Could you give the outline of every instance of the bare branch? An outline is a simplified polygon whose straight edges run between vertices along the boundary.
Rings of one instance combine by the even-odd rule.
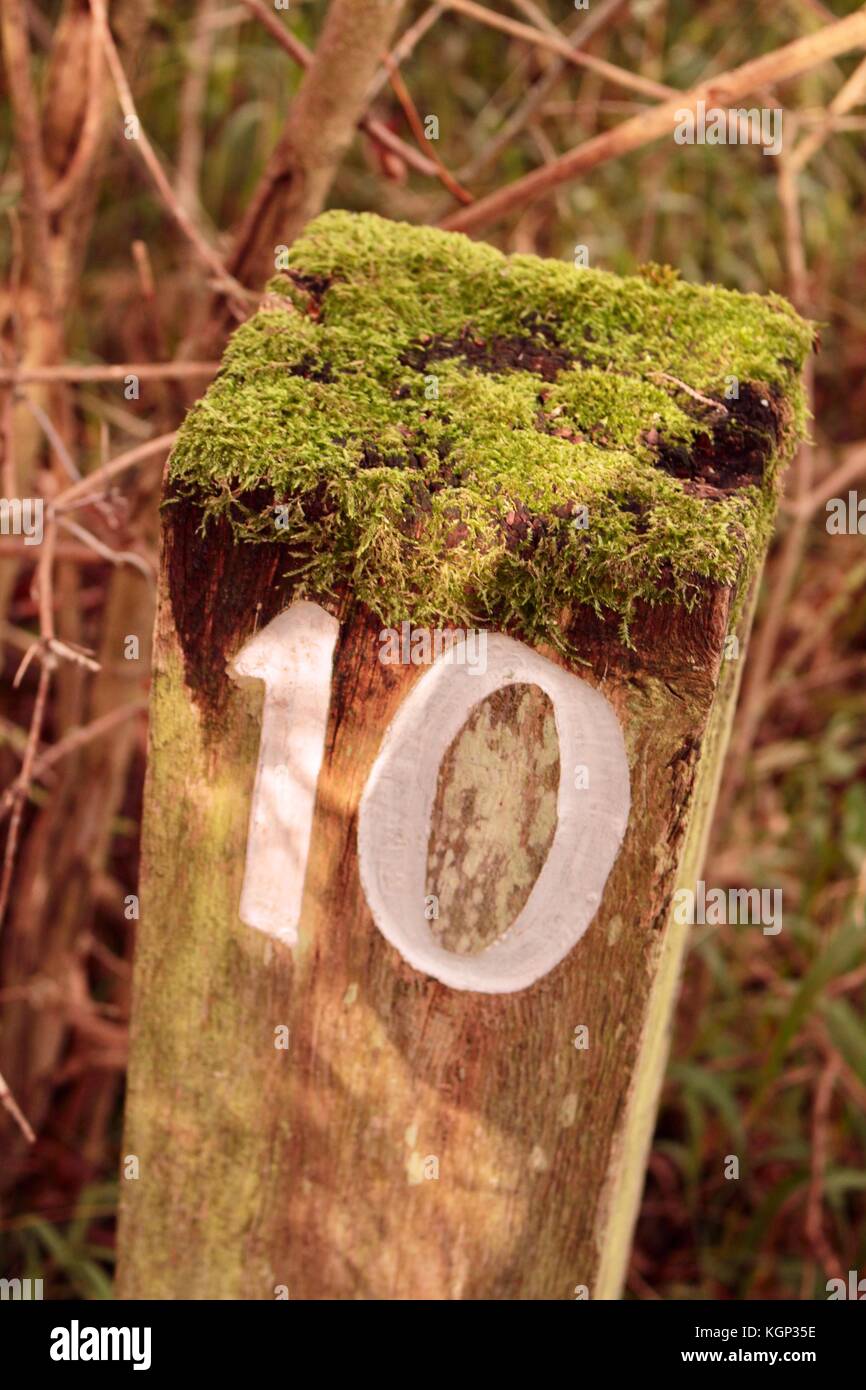
[[[649,372],[648,375],[653,379],[660,379],[672,384],[695,400],[710,407],[715,411],[726,415],[729,411],[722,403],[700,393],[676,377],[666,372]]]
[[[163,363],[97,364],[89,365],[65,364],[50,367],[28,368],[0,368],[0,384],[19,384],[56,381],[74,383],[109,381],[124,381],[127,376],[133,375],[142,380],[178,379],[214,376],[220,368],[220,362],[174,361]]]
[[[838,467],[821,479],[817,487],[802,498],[783,505],[783,510],[790,514],[806,519],[810,518],[832,498],[866,476],[866,445],[861,444],[848,447],[845,452],[846,458]]]
[[[274,246],[291,243],[309,219],[320,212],[356,126],[364,114],[366,95],[382,54],[388,47],[405,0],[331,0],[312,62],[291,105],[283,132],[269,160],[261,182],[246,211],[228,264],[232,274],[249,283],[261,284],[273,266]]]
[[[52,305],[54,296],[51,270],[50,237],[45,188],[45,171],[38,104],[31,77],[32,72],[26,12],[22,0],[4,0],[2,7],[2,36],[7,80],[14,120],[14,133],[25,193],[26,208],[31,226],[34,248],[31,261],[39,288],[48,305]]]
[[[416,141],[422,146],[426,138],[423,123],[397,65],[389,56],[385,61],[393,90],[403,110]],[[472,195],[463,188],[434,151],[433,158],[440,181],[453,196],[466,206],[473,201]]]
[[[840,123],[840,118],[855,105],[859,104],[866,92],[866,59],[863,59],[832,100],[826,114],[822,116],[820,126],[798,143],[790,158],[791,167],[794,172],[801,170],[822,146],[828,137]]]
[[[208,76],[214,33],[211,21],[215,0],[199,0],[189,52],[189,63],[180,98],[180,136],[175,183],[175,191],[179,201],[192,218],[198,216],[201,210],[199,191],[200,172],[204,148],[203,114],[207,94]]]
[[[33,761],[31,771],[31,781],[40,781],[61,761],[70,754],[110,732],[133,716],[146,713],[148,700],[142,699],[121,705],[83,726],[73,730],[63,738],[39,754]],[[14,800],[14,789],[9,788],[0,800],[0,822],[8,815]]]
[[[66,207],[77,192],[90,172],[101,142],[104,89],[104,62],[100,32],[95,19],[91,16],[88,52],[87,93],[87,104],[77,146],[63,175],[46,193],[46,206],[49,212],[56,213]]]
[[[53,512],[60,513],[89,504],[99,496],[107,483],[129,469],[156,456],[166,453],[172,447],[178,432],[170,432],[154,438],[118,456],[101,467],[88,474],[58,495],[53,504]]]
[[[400,156],[408,166],[427,176],[437,177],[437,168],[432,160],[420,154],[381,122],[368,114],[361,117],[357,123],[359,128],[380,146]],[[313,62],[313,53],[259,0],[242,0],[242,2],[292,58],[306,71]],[[387,69],[383,68],[383,85],[388,79]]]
[[[422,14],[419,19],[404,32],[388,56],[400,67],[409,58],[420,41],[444,13],[445,4],[436,2]],[[389,82],[389,73],[387,65],[383,63],[370,85],[367,94],[367,104],[371,103]]]
[[[139,119],[126,75],[110,31],[104,0],[90,0],[91,9],[98,28],[121,108],[127,121],[133,122],[137,134],[134,142],[164,204],[184,235],[215,278],[217,290],[225,295],[234,295],[243,301],[247,297],[245,289],[233,279],[220,259],[179,201]]]
[[[23,393],[17,393],[17,399],[21,400],[24,405],[37,421],[66,472],[73,480],[77,480],[81,475],[60,433],[48,414],[39,404]]]
[[[699,100],[729,104],[768,84],[783,82],[839,55],[866,45],[866,11],[862,10],[735,69],[707,79],[692,90],[640,114],[605,133],[588,140],[560,157],[554,164],[543,167],[444,219],[441,225],[449,230],[475,231],[496,222],[584,172],[670,134],[681,112],[694,111]]]
[[[0,927],[4,920],[9,901],[23,814],[24,805],[32,778],[33,766],[40,739],[45,716],[52,666],[44,655],[40,667],[36,697],[21,769],[14,787],[10,823],[5,846],[2,874],[0,881]],[[22,665],[25,670],[29,660],[26,655]]]
[[[661,100],[669,94],[670,89],[652,80],[618,67],[572,46],[568,39],[559,34],[550,33],[511,19],[471,0],[442,0],[447,8],[454,10],[500,31],[556,53],[567,62],[597,73],[616,85]]]
[[[112,549],[84,527],[62,515],[59,519],[60,527],[73,535],[100,557],[117,566],[126,564],[136,568],[153,585],[156,581],[156,576],[152,566],[141,556],[133,551]]]
[[[0,1103],[8,1112],[23,1134],[27,1142],[31,1144],[35,1142],[36,1135],[17,1103],[2,1074],[0,1074]]]
[[[563,57],[557,57],[546,71],[528,91],[518,107],[504,123],[501,128],[477,155],[470,159],[460,172],[463,179],[472,179],[485,167],[494,161],[528,123],[570,66]],[[575,24],[565,38],[572,48],[577,48],[587,43],[607,22],[623,4],[625,0],[601,0]]]

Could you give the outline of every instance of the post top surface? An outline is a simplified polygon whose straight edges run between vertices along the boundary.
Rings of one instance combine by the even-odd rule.
[[[227,515],[237,541],[282,540],[302,577],[301,593],[326,594],[345,584],[387,620],[517,622],[530,635],[550,635],[562,606],[587,602],[628,615],[636,599],[690,603],[707,583],[734,585],[764,544],[773,516],[779,471],[805,427],[800,372],[814,333],[785,300],[684,283],[667,267],[648,267],[634,278],[525,255],[510,256],[457,234],[392,222],[369,214],[329,212],[317,219],[286,255],[287,268],[271,281],[259,312],[233,334],[218,376],[183,425],[169,468],[171,494],[190,497],[210,516]],[[286,507],[277,530],[275,504]]]

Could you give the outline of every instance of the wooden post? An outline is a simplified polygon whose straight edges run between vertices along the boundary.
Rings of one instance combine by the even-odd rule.
[[[617,1298],[621,1290],[663,1070],[676,985],[688,930],[671,910],[675,891],[697,881],[778,483],[803,419],[798,376],[812,333],[784,302],[683,285],[665,269],[633,281],[522,256],[508,260],[459,236],[328,213],[300,241],[260,313],[234,336],[220,377],[190,416],[169,466],[157,627],[120,1243],[120,1296],[182,1298]]]

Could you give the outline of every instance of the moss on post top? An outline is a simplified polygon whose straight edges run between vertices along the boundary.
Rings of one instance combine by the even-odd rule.
[[[372,215],[329,212],[317,219],[292,249],[256,315],[234,333],[218,376],[184,423],[170,463],[171,494],[194,499],[209,517],[228,516],[237,541],[282,541],[302,592],[324,595],[347,585],[385,620],[495,622],[556,641],[561,608],[582,602],[628,615],[636,600],[692,603],[706,583],[737,584],[764,541],[772,519],[778,473],[803,430],[805,413],[799,375],[814,333],[785,300],[686,284],[665,267],[630,278],[530,256],[508,256],[464,236],[390,222]]]

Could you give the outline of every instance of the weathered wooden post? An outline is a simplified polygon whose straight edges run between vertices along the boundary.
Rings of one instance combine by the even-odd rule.
[[[675,888],[696,881],[757,581],[775,510],[778,474],[804,422],[798,376],[812,333],[784,301],[686,285],[660,267],[632,279],[499,252],[455,235],[332,212],[311,225],[257,316],[234,334],[220,375],[188,417],[168,469],[144,838],[119,1278],[121,1296],[183,1298],[613,1298],[619,1295],[643,1176],[686,932],[670,911]]]

